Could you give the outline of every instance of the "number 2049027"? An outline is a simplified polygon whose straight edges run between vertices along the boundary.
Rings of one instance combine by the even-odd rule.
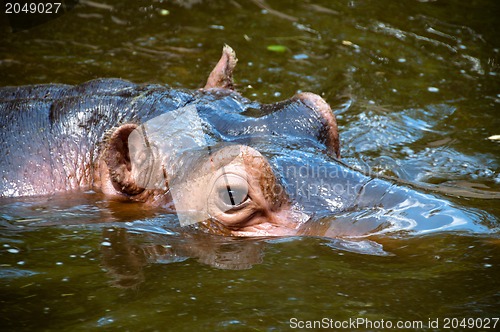
[[[443,328],[446,329],[469,328],[490,329],[495,329],[500,319],[500,318],[493,318],[443,318]]]
[[[22,3],[16,2],[5,2],[5,13],[8,14],[56,14],[59,12],[62,3],[58,2],[50,3],[40,3],[32,2],[28,3],[26,2]]]

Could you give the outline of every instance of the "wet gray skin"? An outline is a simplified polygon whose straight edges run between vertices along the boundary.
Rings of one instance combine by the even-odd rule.
[[[302,93],[282,102],[266,105],[246,99],[233,90],[232,74],[236,61],[233,51],[226,46],[219,62],[212,72],[203,90],[177,90],[157,85],[139,85],[116,79],[95,80],[75,86],[63,85],[44,85],[1,88],[0,105],[4,130],[0,134],[0,164],[3,180],[0,184],[0,194],[4,197],[47,195],[65,191],[94,189],[110,196],[142,202],[149,206],[162,208],[169,212],[176,212],[169,185],[179,177],[208,168],[214,175],[201,184],[189,185],[185,190],[186,200],[202,202],[195,209],[208,209],[199,228],[226,235],[253,236],[314,235],[334,238],[363,236],[397,231],[410,230],[422,233],[439,230],[470,230],[474,232],[489,232],[488,228],[479,223],[484,213],[475,214],[461,210],[443,198],[362,174],[341,162],[336,121],[331,109],[322,98],[311,93]],[[166,165],[179,171],[171,178],[165,177],[165,188],[144,188],[136,180],[129,150],[129,136],[142,123],[185,106],[195,107],[201,120],[211,155],[177,161],[179,165]],[[226,190],[238,198],[226,209],[220,208],[220,202]],[[239,161],[223,156],[235,146],[241,157]],[[241,176],[246,182],[246,191],[239,194],[233,181],[241,181]],[[321,218],[341,214],[340,218],[324,223]],[[217,188],[217,177],[224,175],[225,186]],[[159,169],[148,169],[153,172],[162,173]],[[150,167],[161,167],[153,162]]]

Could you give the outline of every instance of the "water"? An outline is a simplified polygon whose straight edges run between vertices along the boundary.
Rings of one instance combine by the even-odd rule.
[[[51,83],[77,84],[98,77],[119,77],[136,82],[159,83],[194,89],[203,85],[225,42],[236,50],[239,60],[236,75],[238,89],[244,96],[263,102],[281,101],[301,90],[319,93],[330,103],[338,118],[343,160],[369,174],[388,176],[422,191],[437,193],[470,213],[482,213],[482,224],[492,231],[477,234],[461,231],[382,235],[358,242],[309,237],[252,240],[210,239],[177,227],[175,217],[147,210],[137,204],[111,201],[94,192],[71,196],[0,201],[0,295],[1,327],[6,330],[288,330],[293,322],[327,318],[339,321],[360,318],[376,321],[419,321],[428,329],[443,329],[447,318],[497,318],[500,305],[500,239],[498,235],[500,178],[500,143],[488,137],[500,134],[500,99],[498,14],[500,6],[496,1],[344,1],[331,3],[327,1],[114,1],[98,2],[80,1],[80,5],[59,18],[24,32],[11,33],[5,17],[1,17],[0,85]],[[465,330],[466,324],[452,330]]]

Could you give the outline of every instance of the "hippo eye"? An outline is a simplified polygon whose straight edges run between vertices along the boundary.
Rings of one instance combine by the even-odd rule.
[[[248,197],[248,193],[246,189],[247,188],[238,188],[232,187],[229,185],[227,185],[226,188],[220,188],[218,191],[218,198],[223,201],[226,205],[235,206],[241,205]]]
[[[217,179],[215,183],[213,194],[215,199],[216,204],[219,208],[221,210],[225,212],[237,208],[241,207],[245,202],[249,200],[248,189],[248,185],[247,181],[243,177],[233,174],[224,174]]]

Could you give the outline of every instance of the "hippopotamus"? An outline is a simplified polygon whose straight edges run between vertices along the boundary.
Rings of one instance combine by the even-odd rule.
[[[345,236],[353,237],[410,230],[422,233],[446,229],[487,230],[473,213],[461,209],[442,197],[385,179],[370,176],[352,168],[341,161],[338,127],[334,113],[326,101],[317,94],[303,92],[281,102],[265,104],[249,100],[236,91],[233,76],[237,60],[233,50],[225,45],[220,59],[210,74],[204,87],[198,90],[174,89],[164,85],[136,84],[120,79],[97,79],[78,85],[50,84],[0,88],[1,133],[0,140],[0,197],[16,197],[53,194],[78,190],[95,190],[115,199],[135,201],[165,212],[196,216],[194,226],[209,233],[231,236],[283,236],[304,235],[337,238]],[[197,133],[202,133],[203,142],[194,148],[177,150],[173,159],[169,149],[184,144],[175,135],[181,127],[184,137],[191,132],[190,119],[173,125],[177,118],[193,111],[199,121],[195,125]],[[160,134],[155,140],[161,145],[162,135],[168,135],[169,146],[154,150],[147,133],[152,130]],[[159,127],[143,127],[144,123],[169,114],[177,114]]]

